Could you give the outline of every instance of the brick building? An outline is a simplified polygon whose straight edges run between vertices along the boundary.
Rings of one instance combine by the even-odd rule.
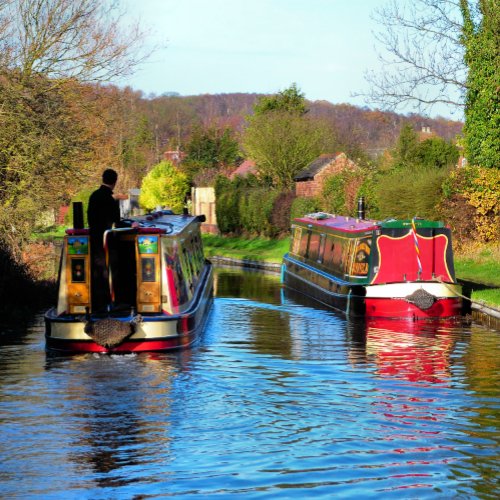
[[[346,156],[345,153],[336,153],[334,154],[323,154],[311,163],[294,178],[295,182],[295,191],[297,196],[302,197],[312,197],[317,196],[321,193],[325,179],[330,176],[347,169],[354,170],[358,166]]]

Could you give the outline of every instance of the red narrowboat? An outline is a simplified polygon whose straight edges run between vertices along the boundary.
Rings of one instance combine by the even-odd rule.
[[[352,316],[391,318],[421,319],[448,318],[460,316],[462,311],[461,288],[455,278],[450,230],[442,222],[419,219],[375,221],[322,213],[315,213],[293,220],[290,250],[284,257],[282,267],[282,281],[285,285],[335,309],[343,311]]]

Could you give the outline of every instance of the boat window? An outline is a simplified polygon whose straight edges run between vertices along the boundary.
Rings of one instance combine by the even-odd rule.
[[[346,250],[348,247],[349,242],[344,239],[338,238],[335,243],[335,246],[333,250],[332,259],[332,266],[335,271],[342,274],[344,271],[344,261],[343,259],[345,254],[347,253]]]
[[[326,243],[326,235],[324,234],[320,234],[319,250],[317,259],[318,263],[322,263],[323,261]]]
[[[316,233],[312,233],[310,237],[308,249],[308,253],[307,257],[312,260],[316,260],[318,259],[320,243],[320,235]]]
[[[302,232],[302,228],[298,227],[295,227],[293,232],[293,236],[291,248],[291,253],[296,254],[298,254],[300,249],[300,245]]]
[[[331,267],[333,252],[335,245],[335,244],[333,236],[329,236],[325,238],[325,239],[323,255],[323,262],[325,266]]]
[[[301,256],[306,257],[307,253],[307,249],[309,240],[310,231],[302,231],[301,233],[300,246],[298,254]]]

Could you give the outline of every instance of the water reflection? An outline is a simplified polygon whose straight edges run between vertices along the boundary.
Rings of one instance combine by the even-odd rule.
[[[311,497],[440,498],[498,497],[498,395],[500,346],[498,333],[475,325],[353,321],[281,288],[277,276],[224,268],[217,271],[217,296],[203,336],[195,347],[175,353],[127,355],[86,355],[62,356],[45,351],[42,316],[31,325],[11,330],[7,340],[0,333],[0,377],[0,498],[162,498],[167,496],[232,498],[236,495],[268,498]]]
[[[173,392],[176,379],[189,373],[192,350],[184,350],[173,353],[144,353],[140,355],[106,355],[90,354],[63,356],[48,351],[45,368],[60,385],[57,389],[65,397],[57,403],[63,405],[66,416],[71,422],[72,444],[68,458],[81,469],[92,475],[97,486],[103,488],[122,486],[139,481],[134,469],[143,470],[145,464],[151,466],[170,455],[172,416],[171,404],[174,398]],[[58,377],[60,373],[78,373],[77,377]]]

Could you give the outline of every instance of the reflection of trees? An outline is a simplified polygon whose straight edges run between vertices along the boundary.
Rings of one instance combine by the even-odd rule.
[[[250,328],[253,347],[257,353],[279,356],[285,359],[290,359],[294,358],[293,351],[293,341],[290,330],[290,319],[288,313],[281,312],[276,309],[265,309],[256,307],[249,309],[248,320]]]
[[[280,300],[278,281],[280,276],[276,273],[267,273],[259,271],[232,267],[230,268],[217,268],[215,275],[215,292],[217,297],[226,297],[252,299],[267,303],[279,304]]]
[[[164,456],[169,454],[170,441],[169,430],[171,426],[170,403],[172,399],[171,393],[175,377],[185,368],[190,356],[190,350],[185,350],[178,353],[162,354],[145,353],[138,356],[107,356],[91,357],[87,355],[60,357],[48,354],[46,369],[56,371],[70,362],[70,371],[79,374],[72,377],[65,388],[67,411],[72,420],[77,441],[73,446],[77,451],[72,453],[72,461],[92,468],[96,475],[96,481],[100,487],[121,486],[134,481],[133,475],[126,473],[129,469],[151,460],[152,453]],[[134,379],[129,378],[132,372]]]
[[[468,483],[480,498],[488,497],[498,490],[498,437],[500,433],[500,414],[497,403],[499,394],[498,388],[500,384],[500,344],[498,331],[491,331],[481,328],[472,328],[469,337],[468,347],[461,359],[465,368],[464,381],[470,393],[471,407],[463,409],[468,416],[461,431],[470,436],[471,442],[480,443],[480,454],[476,446],[469,450],[461,445],[462,452],[471,466],[473,473],[469,472]],[[464,469],[451,468],[458,478],[463,477]]]

